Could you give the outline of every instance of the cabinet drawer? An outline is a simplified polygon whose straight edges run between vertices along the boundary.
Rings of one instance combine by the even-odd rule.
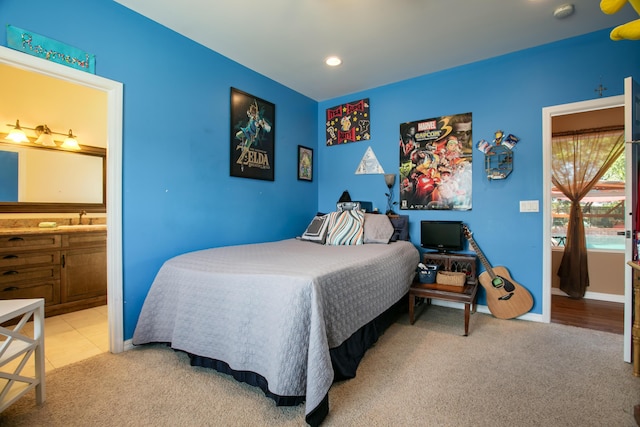
[[[59,288],[59,280],[53,280],[51,281],[45,281],[20,285],[4,286],[0,287],[0,299],[20,299],[43,298],[45,299],[45,305],[52,305],[60,303]]]
[[[62,243],[62,247],[71,247],[76,248],[83,247],[106,246],[106,232],[92,232],[88,233],[71,233],[63,235]]]
[[[0,253],[4,253],[20,249],[21,250],[37,249],[56,248],[60,247],[61,243],[61,235],[57,234],[36,234],[30,235],[26,235],[0,236]]]
[[[60,263],[60,251],[41,251],[39,252],[19,252],[11,253],[11,252],[0,254],[0,268],[23,267],[33,266],[37,265],[56,264]]]
[[[53,266],[27,268],[0,268],[0,287],[10,284],[16,284],[21,282],[38,280],[36,281],[45,280],[59,280],[60,276],[60,265],[55,265]]]

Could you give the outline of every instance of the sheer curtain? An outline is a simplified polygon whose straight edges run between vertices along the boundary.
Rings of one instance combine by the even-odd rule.
[[[569,297],[578,299],[583,297],[589,284],[586,241],[584,228],[583,217],[580,201],[599,180],[624,150],[623,127],[591,129],[572,132],[552,134],[552,182],[571,202],[570,212],[564,254],[557,274],[560,278],[560,289],[569,295]]]

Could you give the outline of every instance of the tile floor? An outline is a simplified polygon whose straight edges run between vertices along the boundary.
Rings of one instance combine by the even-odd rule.
[[[108,320],[107,305],[102,306],[56,316],[45,318],[45,371],[49,372],[57,368],[80,361],[105,352],[109,352],[108,329]],[[33,325],[30,321],[23,327],[23,332],[32,337],[33,333]],[[33,363],[28,363],[22,372],[28,375],[33,369]]]
[[[45,348],[46,370],[49,371],[109,351],[107,305],[74,312],[48,318],[45,318]]]

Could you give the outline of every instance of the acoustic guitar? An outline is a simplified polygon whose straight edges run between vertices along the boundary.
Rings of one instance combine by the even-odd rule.
[[[508,271],[505,267],[497,266],[492,268],[484,255],[473,238],[471,232],[467,226],[463,224],[463,229],[465,236],[472,246],[478,257],[486,270],[479,275],[479,280],[487,295],[487,304],[489,309],[493,316],[502,319],[509,319],[517,317],[530,311],[533,305],[533,299],[530,293],[523,287],[512,279]]]

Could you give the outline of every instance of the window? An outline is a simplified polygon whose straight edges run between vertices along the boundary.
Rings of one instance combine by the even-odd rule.
[[[625,217],[625,157],[623,153],[610,168],[600,180],[581,201],[587,246],[587,249],[625,251],[624,221]],[[554,187],[551,194],[552,216],[552,246],[563,246],[565,242],[567,226],[569,218],[570,202],[561,192]]]

